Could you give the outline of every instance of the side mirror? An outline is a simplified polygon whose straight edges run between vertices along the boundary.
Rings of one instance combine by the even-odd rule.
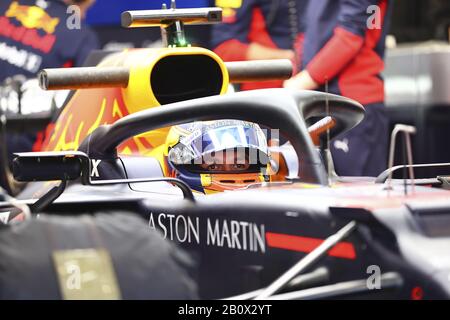
[[[44,152],[22,153],[16,153],[13,162],[13,175],[16,180],[21,182],[44,181],[48,181],[63,180],[61,181],[75,180],[81,177],[87,168],[89,171],[89,163],[87,155],[81,152],[71,151],[69,152]]]
[[[21,182],[44,181],[51,181],[60,180],[61,183],[51,189],[34,203],[30,205],[30,210],[34,213],[41,212],[58,198],[64,191],[69,180],[75,180],[81,177],[85,178],[89,171],[89,159],[87,155],[81,152],[74,151],[72,152],[40,152],[16,153],[13,162],[13,175],[16,180]]]
[[[64,191],[69,181],[81,178],[81,184],[94,186],[149,182],[159,182],[163,181],[171,183],[179,188],[183,193],[184,198],[193,202],[194,198],[192,191],[189,186],[184,182],[175,178],[126,179],[108,180],[92,181],[90,178],[90,159],[85,153],[77,151],[67,151],[65,152],[40,152],[16,153],[13,162],[13,175],[16,180],[22,182],[45,181],[53,181],[57,180],[62,181],[58,186],[54,187],[38,200],[30,206],[31,212],[41,212],[58,198]]]

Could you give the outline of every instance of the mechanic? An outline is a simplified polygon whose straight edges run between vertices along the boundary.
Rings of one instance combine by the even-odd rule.
[[[211,45],[216,53],[225,61],[236,61],[270,59],[291,59],[295,67],[300,65],[300,56],[303,37],[303,25],[300,18],[306,6],[307,0],[216,0],[216,6],[223,8],[223,23],[213,26]],[[256,83],[245,83],[241,85],[240,90],[246,90],[278,87],[282,87],[282,81],[269,81]]]
[[[169,176],[177,177],[185,182],[194,190],[206,193],[211,193],[242,188],[254,183],[264,182],[267,177],[269,161],[269,153],[266,138],[263,131],[257,124],[236,120],[220,120],[216,121],[198,122],[172,127],[166,140],[167,156],[165,165]]]
[[[309,2],[305,18],[305,22],[307,26],[303,48],[302,71],[289,80],[285,81],[284,87],[289,88],[327,91],[354,99],[364,105],[366,109],[366,117],[361,124],[346,134],[336,138],[331,145],[331,149],[337,173],[344,176],[378,176],[386,167],[387,160],[388,128],[388,121],[384,104],[384,85],[381,73],[384,67],[383,61],[387,28],[392,5],[392,0],[319,0]]]
[[[38,71],[45,68],[81,66],[90,52],[99,47],[97,36],[84,22],[85,14],[95,0],[1,0],[0,5],[0,83],[6,81],[2,84],[16,89],[19,102],[23,95],[21,89],[26,80],[35,77]],[[9,156],[16,152],[39,151],[39,143],[43,138],[43,133],[37,134],[26,132],[22,134],[7,134],[7,145]],[[1,106],[4,113],[7,108],[10,112],[14,107]],[[36,112],[41,111],[43,106],[36,106]],[[69,5],[76,5],[79,9],[73,10]]]
[[[83,22],[83,18],[94,0],[2,0],[0,4],[0,81],[12,76],[21,74],[28,78],[34,77],[40,69],[46,68],[81,66],[89,53],[100,46],[94,32]],[[77,5],[80,13],[80,24],[76,23],[78,17],[74,16],[79,12],[68,10],[68,5]]]

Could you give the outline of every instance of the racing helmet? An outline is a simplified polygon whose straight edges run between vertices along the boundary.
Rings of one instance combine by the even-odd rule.
[[[220,120],[214,121],[196,122],[172,127],[167,138],[167,162],[169,169],[169,174],[186,182],[192,189],[206,194],[247,187],[251,184],[267,181],[266,175],[269,162],[269,154],[266,136],[260,127],[256,124],[244,121],[234,120]]]

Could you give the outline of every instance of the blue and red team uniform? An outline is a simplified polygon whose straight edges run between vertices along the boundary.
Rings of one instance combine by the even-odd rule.
[[[384,83],[381,74],[384,68],[384,61],[385,41],[392,4],[391,0],[310,0],[305,17],[306,29],[303,51],[302,67],[307,70],[313,79],[322,86],[319,90],[325,90],[324,84],[328,81],[328,88],[329,92],[352,98],[365,106],[366,114],[364,121],[348,133],[336,138],[332,145],[332,152],[336,170],[340,175],[357,176],[361,175],[376,176],[386,168],[388,144],[389,125],[384,104]]]
[[[325,91],[325,84],[328,83],[328,92],[345,96],[354,99],[366,107],[366,116],[363,122],[348,133],[336,138],[331,147],[336,170],[338,174],[352,176],[362,175],[376,176],[386,168],[388,137],[388,121],[384,104],[384,84],[381,73],[384,68],[384,56],[385,40],[392,4],[391,0],[313,0],[309,1],[298,1],[300,10],[299,16],[301,28],[299,34],[300,57],[301,70],[306,69],[320,86],[318,90]],[[289,28],[285,14],[281,14],[277,21],[280,25],[273,23],[273,29],[263,29],[258,33],[252,32],[255,13],[265,17],[271,1],[250,1],[243,0],[241,8],[236,11],[236,17],[232,22],[216,28],[213,34],[213,45],[218,53],[227,60],[245,60],[245,50],[250,40],[263,42],[279,48],[289,48]]]
[[[291,1],[287,0],[216,0],[215,4],[223,9],[223,23],[213,26],[211,41],[211,45],[216,53],[225,61],[243,61],[247,60],[247,52],[249,44],[254,42],[269,48],[275,48],[295,51],[298,58],[297,61],[299,67],[304,27],[301,16],[305,9],[307,1],[302,0]],[[246,90],[278,87],[282,87],[282,81],[267,81],[269,82],[247,83],[242,84],[241,89]]]
[[[92,49],[98,49],[99,45],[97,37],[90,28],[81,21],[80,28],[70,29],[68,27],[72,14],[67,12],[68,6],[61,0],[1,0],[0,5],[0,82],[8,77],[21,74],[29,78],[35,77],[37,72],[44,68],[53,68],[77,66],[81,66]]]
[[[94,32],[81,20],[80,28],[69,28],[70,23],[74,23],[73,13],[67,12],[68,6],[61,0],[1,0],[0,5],[0,84],[4,79],[17,75],[23,75],[27,78],[34,78],[39,70],[46,68],[54,68],[78,66],[82,66],[85,60],[91,51],[99,47],[98,39]],[[19,152],[30,151],[39,144],[34,134],[26,133],[22,134],[7,135],[8,149],[11,152]]]

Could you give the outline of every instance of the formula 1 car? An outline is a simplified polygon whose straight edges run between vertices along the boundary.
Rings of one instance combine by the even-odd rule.
[[[18,154],[12,164],[15,180],[29,182],[17,197],[21,204],[28,204],[33,213],[72,214],[110,210],[125,210],[137,213],[146,218],[150,229],[160,230],[163,236],[186,250],[198,264],[196,279],[202,298],[273,299],[385,298],[408,299],[450,299],[450,207],[449,178],[443,177],[423,180],[407,179],[392,179],[392,174],[402,168],[415,169],[413,164],[391,168],[376,178],[348,178],[335,176],[327,146],[330,139],[356,126],[364,118],[364,107],[349,99],[325,93],[276,89],[226,94],[229,79],[236,81],[273,77],[289,77],[285,62],[257,62],[255,67],[250,64],[225,64],[213,53],[205,49],[188,47],[181,32],[183,23],[211,22],[221,20],[218,9],[182,10],[172,8],[160,11],[126,12],[121,19],[125,26],[162,25],[169,47],[161,50],[145,49],[98,55],[98,67],[63,70],[46,70],[39,76],[42,87],[52,89],[74,89],[41,152]],[[267,128],[278,129],[289,143],[273,147],[271,152],[280,156],[279,165],[284,178],[250,183],[244,188],[212,194],[195,193],[186,182],[167,175],[161,157],[166,156],[168,127],[196,121],[208,121],[233,119],[257,123]],[[0,210],[8,213],[7,221],[21,218],[20,212],[11,210],[12,204],[3,201]]]

